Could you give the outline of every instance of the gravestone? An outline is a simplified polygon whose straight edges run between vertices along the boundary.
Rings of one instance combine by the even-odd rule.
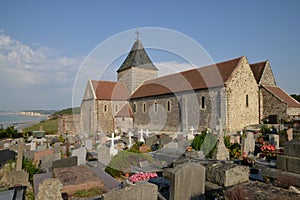
[[[219,134],[219,138],[218,139],[216,148],[213,155],[213,159],[220,160],[229,160],[229,151],[226,147],[224,143],[223,134]]]
[[[141,200],[139,199],[146,200],[157,200],[158,192],[158,187],[154,184],[153,184],[146,182],[140,182],[135,185],[128,187],[111,191],[107,193],[103,194],[103,200],[117,200],[115,199],[124,200]]]
[[[54,153],[60,153],[62,148],[61,147],[62,142],[61,144],[61,142],[58,142],[54,143],[54,149],[53,147]]]
[[[110,153],[110,149],[103,144],[99,144],[101,145],[98,145],[97,149],[98,157],[98,161],[99,161],[104,164],[107,165],[108,165],[111,159]]]
[[[7,179],[10,186],[21,185],[29,185],[28,179],[29,181],[29,175],[26,171],[22,170],[18,170],[16,171],[11,171],[8,175]]]
[[[145,141],[143,135],[144,132],[142,128],[139,132],[140,133],[140,137],[139,142],[141,142],[145,143]]]
[[[293,128],[289,128],[287,131],[287,141],[292,141],[293,139]]]
[[[61,157],[60,153],[55,153],[47,155],[41,157],[40,160],[40,168],[46,170],[46,171],[50,169],[51,167],[52,169],[52,165],[53,161],[56,161],[61,159]]]
[[[63,187],[63,185],[58,179],[54,178],[48,178],[46,179],[45,179],[40,183],[38,187],[39,192],[36,198],[36,200],[61,200],[63,199],[61,195],[61,190]]]
[[[247,156],[249,153],[253,153],[255,148],[255,140],[252,132],[247,132],[246,138],[244,139],[243,139],[241,147],[242,148],[242,152],[245,152]]]
[[[22,170],[22,163],[23,157],[24,141],[22,140],[20,140],[18,144],[17,159],[17,163],[16,170]]]
[[[132,136],[133,136],[132,132],[129,132],[128,137],[129,137],[129,141],[128,148],[130,149],[132,146]]]
[[[188,130],[191,132],[188,132],[188,139],[189,141],[194,139],[194,131],[195,131],[194,127],[192,127]]]
[[[77,163],[79,165],[81,165],[86,163],[86,149],[85,147],[81,147],[77,149],[75,149],[73,150],[72,155],[73,156],[77,156],[77,160],[78,158]]]
[[[53,169],[58,168],[66,167],[77,166],[78,164],[78,160],[77,156],[70,156],[72,157],[65,158],[58,160],[53,161],[52,164]]]
[[[269,143],[275,146],[275,149],[279,149],[279,135],[275,134],[269,134]]]
[[[164,145],[164,148],[174,149],[178,149],[178,145],[179,146],[177,142],[171,142],[169,143]]]
[[[111,141],[110,152],[110,156],[114,156],[118,154],[118,149],[115,149],[114,142],[115,140],[119,140],[120,138],[120,136],[114,137],[114,133],[112,133],[112,137],[107,139]]]
[[[231,163],[216,163],[218,164],[211,163],[213,164],[208,164],[206,167],[206,180],[212,182],[221,186],[226,187],[232,186],[240,183],[247,182],[249,179],[249,168],[245,166],[233,164]]]
[[[299,155],[300,149],[300,141],[299,139],[295,139],[293,140],[285,143],[284,147],[285,153],[285,155],[278,155],[277,158],[277,169],[294,173],[299,174],[300,174],[300,153]]]
[[[162,133],[159,138],[159,143],[162,147],[163,146],[166,144],[170,143],[172,141],[172,137],[169,136],[169,135]]]
[[[163,174],[163,176],[169,180],[170,180],[170,199],[174,200],[193,199],[202,199],[205,193],[205,168],[201,165],[197,163],[187,163],[189,164],[184,164],[178,165],[173,168],[168,168],[164,169]]]
[[[85,141],[85,146],[88,151],[91,151],[93,148],[92,144],[92,140],[88,139]]]

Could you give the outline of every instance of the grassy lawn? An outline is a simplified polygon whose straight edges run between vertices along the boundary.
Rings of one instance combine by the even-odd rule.
[[[43,126],[43,130],[47,131],[46,132],[46,134],[57,134],[58,128],[58,120],[56,119],[49,119],[49,120],[41,122],[30,127],[28,127],[24,129],[23,128],[23,132],[27,132],[40,130],[38,129],[40,128],[38,127]]]

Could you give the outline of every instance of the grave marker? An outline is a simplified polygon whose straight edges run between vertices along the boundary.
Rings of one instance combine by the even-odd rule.
[[[246,138],[244,140],[243,138],[242,145],[242,152],[245,152],[247,156],[249,153],[253,153],[255,149],[255,140],[252,132],[247,132]]]
[[[145,141],[143,137],[143,134],[144,132],[142,128],[140,132],[139,130],[140,134],[140,138],[139,141],[145,143]]]
[[[78,160],[77,164],[79,165],[87,163],[86,162],[86,149],[85,147],[81,147],[77,149],[75,149],[73,150],[72,155],[73,156],[77,156]]]

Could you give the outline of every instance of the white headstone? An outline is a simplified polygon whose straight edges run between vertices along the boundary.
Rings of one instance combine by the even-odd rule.
[[[120,136],[114,137],[114,133],[112,133],[112,137],[107,139],[111,141],[110,152],[110,156],[113,156],[117,154],[119,152],[117,151],[119,150],[115,149],[114,144],[114,140],[119,140],[120,138]]]
[[[129,132],[128,137],[129,135],[129,141],[128,148],[131,148],[132,146],[132,136],[133,136],[132,132]]]
[[[140,142],[144,142],[145,144],[145,141],[143,137],[143,133],[144,133],[143,129],[141,129],[140,134],[140,139],[139,140]]]
[[[30,144],[30,151],[35,151],[36,149],[36,144],[34,140],[32,140]]]
[[[77,156],[78,162],[77,161],[78,165],[85,164],[86,162],[86,149],[85,147],[81,147],[77,149],[75,149],[73,150],[72,155],[73,156]]]
[[[193,140],[194,138],[194,130],[195,130],[193,126],[188,130],[192,131],[188,133],[188,140]]]
[[[279,149],[280,148],[279,145],[279,135],[275,134],[270,134],[269,137],[269,143],[274,145],[275,147],[275,149]]]

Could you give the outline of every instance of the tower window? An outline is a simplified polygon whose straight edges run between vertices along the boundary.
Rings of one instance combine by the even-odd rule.
[[[171,103],[168,99],[167,104],[167,111],[171,111]]]
[[[133,112],[136,112],[136,104],[134,102],[133,107]]]
[[[249,98],[247,94],[246,96],[246,107],[250,106],[249,105]]]
[[[205,97],[203,95],[201,98],[201,108],[204,109],[205,107]]]
[[[144,101],[143,106],[143,112],[146,112],[146,103]]]
[[[107,112],[107,105],[105,103],[104,107],[103,111],[104,109],[104,112]]]
[[[157,112],[157,102],[155,102],[154,105],[154,111]]]

